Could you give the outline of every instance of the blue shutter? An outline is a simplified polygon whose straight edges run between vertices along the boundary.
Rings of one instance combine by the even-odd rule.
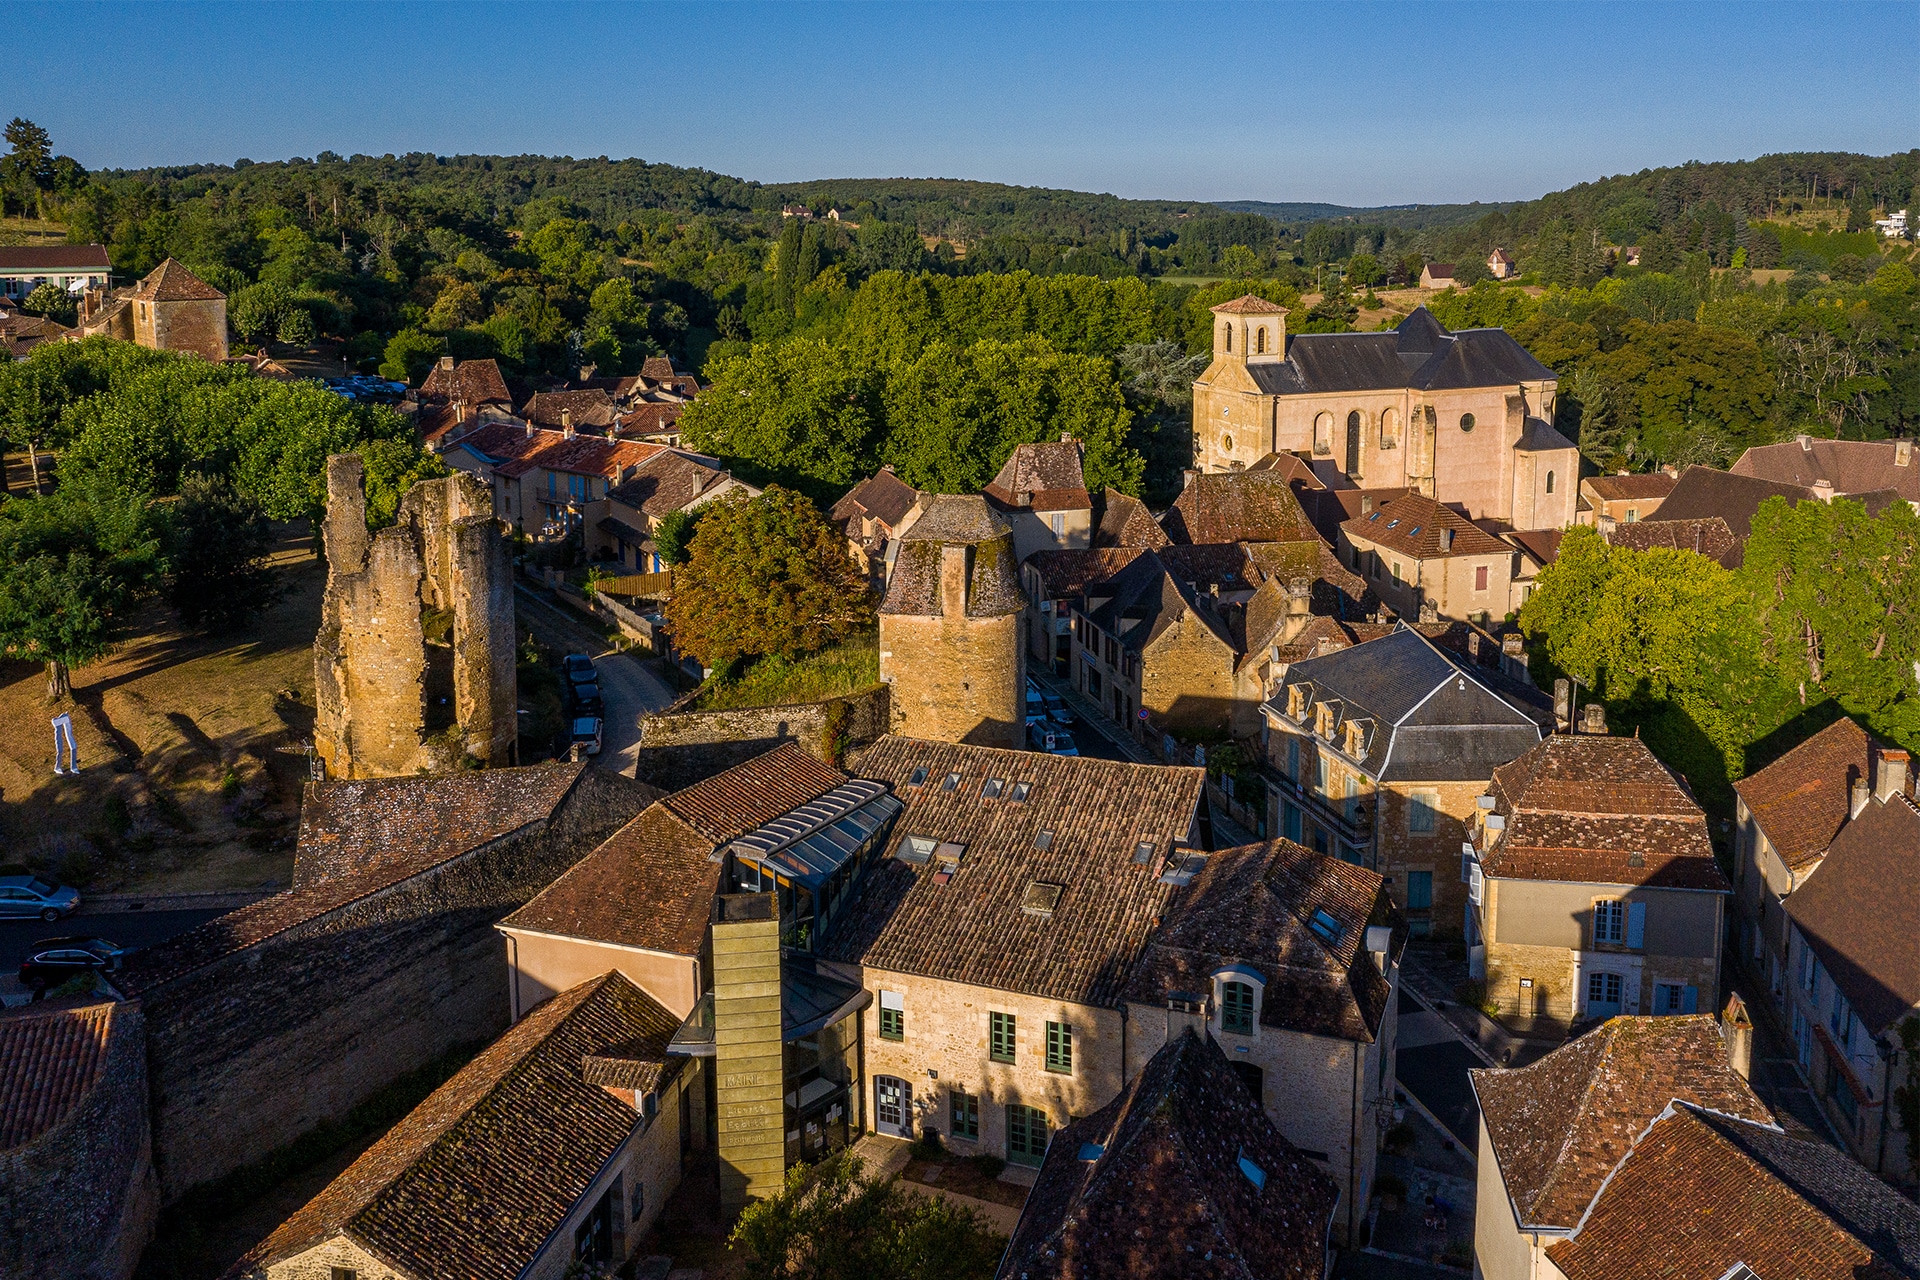
[[[1628,915],[1626,945],[1630,948],[1641,948],[1644,944],[1644,932],[1646,905],[1641,902],[1630,902],[1628,906]]]
[[[1698,988],[1690,985],[1684,988],[1682,999],[1682,1012],[1686,1014],[1695,1014],[1698,1010]]]

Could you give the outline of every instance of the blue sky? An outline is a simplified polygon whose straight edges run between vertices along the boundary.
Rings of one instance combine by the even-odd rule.
[[[894,6],[874,4],[557,5],[7,4],[10,68],[0,79],[0,118],[23,114],[52,130],[56,146],[91,168],[402,151],[638,156],[766,181],[855,176],[946,176],[1180,199],[1320,200],[1360,204],[1527,198],[1597,176],[1695,159],[1737,159],[1783,150],[1896,151],[1920,143],[1920,3],[1471,4],[1419,3]]]

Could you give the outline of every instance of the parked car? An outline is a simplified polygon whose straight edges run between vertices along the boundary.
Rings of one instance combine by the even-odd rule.
[[[585,754],[591,756],[599,754],[603,748],[603,720],[596,716],[574,717],[571,722],[568,746],[568,755],[574,743],[581,744]]]
[[[106,939],[81,936],[43,938],[33,944],[29,956],[19,967],[18,974],[21,984],[38,994],[58,986],[76,975],[88,972],[112,972],[120,969],[124,950]]]
[[[36,917],[51,922],[72,913],[81,902],[78,890],[57,885],[30,873],[23,866],[0,867],[0,917]]]
[[[603,700],[596,682],[574,683],[570,690],[570,699],[573,713],[578,716],[600,716],[604,714]]]
[[[1077,744],[1066,730],[1052,727],[1044,720],[1036,720],[1028,724],[1028,741],[1032,749],[1062,756],[1078,756]]]
[[[1059,694],[1048,691],[1042,695],[1048,718],[1059,724],[1070,725],[1076,722],[1071,710]]]
[[[585,653],[567,654],[562,660],[561,667],[562,675],[569,686],[582,683],[597,683],[597,674],[592,658]]]

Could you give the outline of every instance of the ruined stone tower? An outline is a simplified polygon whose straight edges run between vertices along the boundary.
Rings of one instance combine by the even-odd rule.
[[[1010,527],[978,496],[935,496],[925,514],[902,537],[888,590],[879,610],[880,674],[890,684],[895,732],[923,738],[1010,748],[1024,747],[1025,677],[1021,627],[1023,606]]]
[[[513,597],[509,554],[484,485],[465,473],[418,483],[403,497],[396,525],[368,535],[363,465],[356,454],[328,458],[325,540],[329,571],[315,653],[317,704],[315,747],[331,778],[369,778],[449,770],[469,758],[487,767],[513,764],[517,735]]]

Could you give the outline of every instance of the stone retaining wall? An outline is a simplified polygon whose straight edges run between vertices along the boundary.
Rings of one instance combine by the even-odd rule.
[[[691,695],[659,714],[642,718],[636,777],[643,781],[671,790],[685,787],[787,742],[796,742],[820,760],[836,764],[846,750],[868,744],[890,731],[890,689],[883,684],[858,694],[818,702],[718,711],[687,711],[695,695]]]

